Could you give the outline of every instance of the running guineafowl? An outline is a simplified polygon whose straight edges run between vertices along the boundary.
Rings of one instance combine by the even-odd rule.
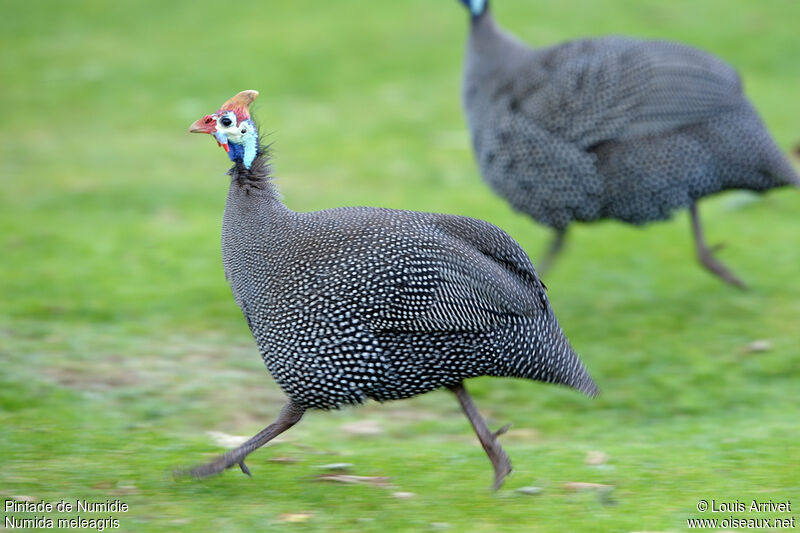
[[[740,78],[733,68],[706,52],[676,43],[611,37],[578,40],[542,49],[531,48],[495,25],[487,0],[461,0],[470,10],[471,24],[466,51],[462,96],[476,158],[484,180],[516,210],[555,230],[556,235],[539,270],[544,272],[562,247],[569,223],[610,218],[638,225],[669,218],[674,210],[689,207],[699,262],[726,282],[744,288],[744,284],[713,256],[704,239],[697,209],[698,199],[729,189],[748,189],[759,192],[789,184],[800,185],[800,179],[742,92]]]
[[[249,325],[267,368],[289,398],[277,421],[239,447],[190,473],[200,478],[238,464],[246,474],[245,456],[298,422],[306,409],[334,409],[372,399],[379,401],[402,399],[443,387],[453,390],[494,466],[496,489],[512,468],[496,437],[504,430],[489,432],[461,381],[481,375],[516,377],[567,385],[594,397],[598,390],[558,324],[536,271],[521,247],[501,229],[482,221],[458,216],[353,206],[306,213],[290,211],[281,201],[271,178],[268,150],[261,143],[248,109],[258,92],[245,90],[226,102],[219,110],[196,121],[188,131],[212,134],[234,162],[223,222],[222,245],[224,269],[234,296]]]

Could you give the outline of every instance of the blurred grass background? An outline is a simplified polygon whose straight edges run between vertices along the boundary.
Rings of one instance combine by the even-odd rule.
[[[52,1],[4,3],[0,27],[0,133],[0,491],[4,499],[123,499],[131,509],[117,516],[124,531],[251,531],[284,528],[301,531],[453,530],[462,531],[685,530],[699,500],[800,499],[798,406],[800,385],[800,193],[786,189],[759,198],[732,192],[701,204],[708,238],[729,245],[719,255],[754,288],[746,294],[724,286],[696,266],[686,213],[640,230],[612,222],[575,227],[568,248],[547,280],[553,305],[567,333],[604,392],[594,402],[569,391],[525,381],[481,379],[469,383],[479,407],[495,426],[512,421],[515,429],[503,439],[516,470],[500,493],[490,494],[491,468],[454,399],[444,391],[405,401],[334,413],[311,413],[280,442],[250,457],[253,480],[233,471],[204,482],[171,478],[173,468],[199,463],[222,451],[206,432],[251,436],[274,419],[284,397],[268,375],[222,274],[219,239],[228,161],[211,139],[186,134],[187,126],[241,89],[259,89],[256,116],[273,141],[278,182],[288,205],[298,211],[357,204],[454,213],[484,218],[509,231],[536,259],[550,235],[491,195],[476,173],[460,108],[459,85],[467,16],[457,2],[340,0],[333,2]],[[579,36],[617,34],[680,40],[716,53],[740,69],[747,92],[783,148],[800,141],[800,4],[794,0],[613,1],[495,0],[497,21],[533,45],[544,45]],[[356,475],[389,476],[396,488],[334,485],[314,481],[321,464],[349,461]],[[613,485],[612,493],[564,491],[571,480]],[[585,464],[592,450],[609,457],[602,465]],[[534,497],[514,490],[531,484],[543,490]],[[746,350],[756,340],[767,340],[765,352]],[[399,500],[394,491],[412,492],[416,496]],[[273,457],[289,457],[294,463],[270,463]]]

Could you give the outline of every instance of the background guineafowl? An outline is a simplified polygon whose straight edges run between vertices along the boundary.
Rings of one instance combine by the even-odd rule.
[[[362,207],[342,208],[301,214],[284,207],[270,178],[268,155],[248,111],[257,91],[243,91],[224,104],[220,110],[195,122],[189,131],[213,134],[234,162],[223,222],[222,245],[224,268],[236,300],[246,318],[268,369],[289,398],[277,421],[238,448],[191,472],[204,477],[238,464],[247,474],[244,457],[299,421],[307,408],[332,409],[371,400],[398,400],[446,386],[455,393],[495,468],[495,489],[512,468],[496,437],[500,432],[490,433],[462,384],[463,379],[484,375],[518,377],[567,385],[593,396],[598,391],[558,324],[533,265],[519,245],[500,229],[480,220],[448,215]]]
[[[612,218],[637,225],[669,218],[675,209],[689,207],[698,257],[705,267],[731,285],[745,285],[713,256],[704,239],[696,204],[699,198],[730,189],[761,191],[790,184],[800,185],[800,179],[742,92],[739,76],[733,68],[706,52],[672,42],[613,37],[578,40],[538,50],[529,47],[495,25],[487,0],[461,0],[471,11],[471,27],[467,45],[463,86],[463,103],[470,128],[475,155],[484,180],[515,209],[554,229],[556,234],[539,272],[545,271],[561,248],[570,222]]]

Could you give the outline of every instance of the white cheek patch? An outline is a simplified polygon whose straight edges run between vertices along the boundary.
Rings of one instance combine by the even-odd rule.
[[[233,125],[226,127],[221,126],[218,121],[217,126],[217,131],[224,135],[231,141],[235,142],[239,142],[242,136],[240,127]]]
[[[216,125],[216,129],[218,133],[226,137],[230,141],[238,143],[241,139],[243,135],[242,130],[245,129],[245,133],[247,131],[245,122],[240,125],[236,125],[237,119],[234,113],[228,112],[217,120]],[[230,126],[223,126],[220,122],[220,118],[227,117],[233,122]]]

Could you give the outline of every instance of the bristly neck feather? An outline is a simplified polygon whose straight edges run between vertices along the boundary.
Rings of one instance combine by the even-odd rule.
[[[237,185],[248,195],[268,196],[274,199],[280,200],[280,196],[273,182],[270,148],[271,145],[264,145],[259,137],[256,151],[256,155],[248,169],[241,160],[235,162],[234,166],[229,169],[228,173],[231,177],[231,181]]]

